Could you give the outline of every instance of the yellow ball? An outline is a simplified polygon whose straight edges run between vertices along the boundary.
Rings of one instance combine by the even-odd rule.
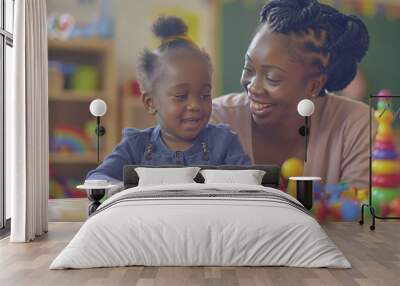
[[[366,189],[360,189],[358,190],[357,191],[357,199],[359,202],[363,202],[367,201],[368,197],[368,190]]]
[[[389,110],[381,111],[383,110],[379,110],[375,111],[374,115],[376,119],[379,123],[383,123],[390,124],[393,122],[394,118],[394,117],[393,113]]]
[[[342,192],[341,196],[342,198],[351,199],[355,199],[356,197],[356,189],[352,188],[349,188],[349,189],[343,192]]]
[[[281,174],[283,178],[288,179],[290,178],[288,177],[298,176],[302,176],[304,171],[304,168],[303,161],[297,158],[289,158],[289,159],[285,161],[282,165],[281,170]]]

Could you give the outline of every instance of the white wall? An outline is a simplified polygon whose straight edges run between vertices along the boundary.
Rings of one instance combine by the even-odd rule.
[[[201,22],[199,35],[200,41],[198,44],[209,52],[214,62],[214,44],[213,39],[215,39],[214,14],[213,6],[216,1],[200,0],[122,0],[116,1],[112,1],[114,18],[114,37],[116,48],[118,79],[123,80],[132,78],[134,75],[136,61],[141,51],[146,47],[151,48],[154,44],[154,38],[151,31],[151,22],[154,18],[154,13],[163,10],[168,10],[172,8],[182,9],[189,12],[198,13],[201,15]],[[48,0],[47,5],[48,13],[53,12],[66,12],[71,14],[79,21],[86,21],[92,17],[97,6],[97,0],[80,0],[81,5],[78,5],[79,0]]]

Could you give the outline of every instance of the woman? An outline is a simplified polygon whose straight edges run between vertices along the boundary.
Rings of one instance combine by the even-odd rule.
[[[327,93],[341,90],[349,84],[356,74],[357,64],[364,56],[368,48],[369,40],[368,32],[363,22],[355,16],[346,16],[329,6],[321,4],[314,0],[272,0],[265,5],[261,12],[261,22],[251,42],[246,54],[241,83],[245,91],[238,94],[230,94],[214,100],[212,121],[230,124],[233,130],[238,133],[243,146],[255,164],[281,164],[290,157],[304,159],[304,138],[299,133],[299,129],[304,123],[304,118],[297,114],[297,105],[299,101],[306,98],[312,100],[315,106],[315,111],[311,119],[310,138],[307,161],[305,165],[305,175],[320,176],[325,183],[347,182],[354,188],[364,188],[368,187],[369,153],[369,108],[365,104]]]

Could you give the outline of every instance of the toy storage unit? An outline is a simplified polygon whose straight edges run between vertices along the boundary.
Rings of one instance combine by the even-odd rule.
[[[97,98],[103,99],[107,104],[107,114],[101,118],[101,123],[106,129],[106,134],[100,140],[100,160],[109,153],[121,138],[121,134],[118,122],[118,110],[114,48],[113,41],[108,39],[86,38],[88,39],[56,40],[49,40],[48,45],[49,73],[49,107],[50,183],[49,198],[55,200],[50,204],[57,209],[57,199],[66,199],[81,198],[86,200],[86,194],[75,189],[76,185],[82,183],[87,172],[97,166],[95,123],[95,118],[90,114],[89,109],[90,102]]]
[[[144,107],[140,93],[138,84],[136,80],[129,80],[121,84],[119,94],[119,108],[120,112],[119,115],[120,129],[128,127],[132,127],[140,129],[144,129],[156,125],[156,120],[155,116],[150,114]]]

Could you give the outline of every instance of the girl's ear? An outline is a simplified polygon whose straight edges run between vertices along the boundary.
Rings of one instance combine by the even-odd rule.
[[[146,109],[150,114],[155,115],[157,112],[156,108],[155,108],[153,99],[152,95],[146,92],[142,94],[142,100],[143,104]]]
[[[320,93],[323,87],[324,87],[327,80],[327,76],[325,74],[321,74],[311,80],[311,92],[310,90],[311,97],[317,97]]]

